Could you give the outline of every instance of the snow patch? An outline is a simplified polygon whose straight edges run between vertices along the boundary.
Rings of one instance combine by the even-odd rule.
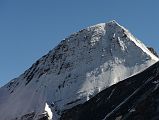
[[[53,114],[48,104],[46,102],[45,104],[45,111],[46,111],[48,115],[48,119],[51,120],[52,120]]]

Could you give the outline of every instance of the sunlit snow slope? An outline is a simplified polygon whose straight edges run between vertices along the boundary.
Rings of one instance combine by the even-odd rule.
[[[55,120],[59,118],[62,111],[70,108],[78,104],[83,103],[98,93],[102,90],[118,82],[143,70],[155,63],[159,59],[151,53],[143,43],[138,40],[127,30],[114,21],[111,22],[99,24],[89,27],[78,32],[73,34],[64,40],[56,47],[32,65],[32,67],[24,72],[24,73],[1,88],[0,89],[0,120],[27,120],[31,119],[36,120],[43,118],[47,118],[51,120]]]

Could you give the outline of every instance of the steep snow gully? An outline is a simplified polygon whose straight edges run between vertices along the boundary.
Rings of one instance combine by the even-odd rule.
[[[57,46],[47,54],[34,63],[31,68],[27,70],[17,78],[14,79],[0,89],[0,112],[1,120],[40,120],[44,119],[55,120],[59,119],[64,111],[73,107],[80,104],[83,104],[101,91],[123,80],[144,70],[155,63],[159,60],[155,55],[151,53],[147,47],[140,41],[133,36],[129,31],[120,25],[115,21],[109,21],[111,22],[98,24],[84,29],[78,32],[71,35],[64,40]]]

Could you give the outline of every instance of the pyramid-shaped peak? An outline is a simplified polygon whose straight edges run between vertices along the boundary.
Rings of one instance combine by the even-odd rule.
[[[123,80],[145,69],[155,63],[158,59],[148,50],[146,46],[134,37],[114,20],[109,22],[99,24],[83,29],[78,32],[71,35],[63,41],[57,46],[47,54],[42,57],[27,70],[19,77],[10,82],[2,88],[0,88],[0,112],[1,120],[5,120],[22,119],[29,115],[34,116],[34,120],[38,119],[40,116],[45,115],[43,111],[55,120],[56,120],[60,117],[60,113],[79,104],[82,104],[90,99],[95,95],[106,88]]]
[[[110,24],[114,24],[119,25],[119,24],[116,20],[112,20],[108,22],[105,23]]]
[[[140,49],[149,55],[153,59],[157,61],[158,61],[158,58],[152,54],[142,42],[137,39],[124,27],[114,20],[111,20],[111,21],[103,23],[96,24],[94,25],[81,30],[71,35],[59,44],[57,48],[63,47],[63,46],[67,45],[69,47],[75,46],[73,47],[76,48],[75,51],[78,51],[78,49],[85,49],[86,51],[85,47],[89,48],[90,47],[96,46],[96,45],[100,44],[102,45],[98,48],[95,49],[101,49],[101,46],[105,48],[110,49],[111,51],[118,48],[118,52],[121,49],[126,51],[126,49],[131,48],[133,48],[134,44],[139,49]],[[110,48],[113,47],[115,45],[119,45],[121,47]],[[59,49],[61,50],[63,48]],[[129,44],[131,43],[132,45]]]
[[[98,30],[96,31],[101,30],[99,31],[103,30],[106,31],[106,29],[112,32],[111,33],[115,32],[113,33],[124,30],[125,31],[129,31],[117,22],[115,20],[111,20],[111,21],[103,23],[98,23],[100,24],[93,25],[89,27],[87,27],[88,32],[89,31],[91,31]]]
[[[103,23],[96,24],[89,27],[88,28],[96,27],[100,26],[104,27],[108,25],[109,26],[117,26],[122,27],[119,23],[114,20],[111,20],[111,21]]]
[[[114,20],[108,22],[107,23],[106,21],[105,26],[109,26],[114,28],[118,28],[125,29],[124,27],[119,24],[119,23]]]

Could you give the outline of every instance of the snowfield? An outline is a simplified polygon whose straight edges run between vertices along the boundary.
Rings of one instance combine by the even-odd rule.
[[[109,21],[111,22],[98,24],[87,28],[80,31],[71,35],[60,43],[60,44],[32,65],[32,67],[24,72],[24,73],[1,88],[0,89],[0,112],[1,120],[22,120],[22,118],[29,119],[37,120],[44,117],[48,117],[49,120],[56,120],[60,118],[61,112],[79,104],[87,101],[101,91],[106,88],[144,70],[148,67],[155,63],[159,60],[156,56],[152,54],[142,42],[137,39],[126,29],[120,25],[115,21]]]

